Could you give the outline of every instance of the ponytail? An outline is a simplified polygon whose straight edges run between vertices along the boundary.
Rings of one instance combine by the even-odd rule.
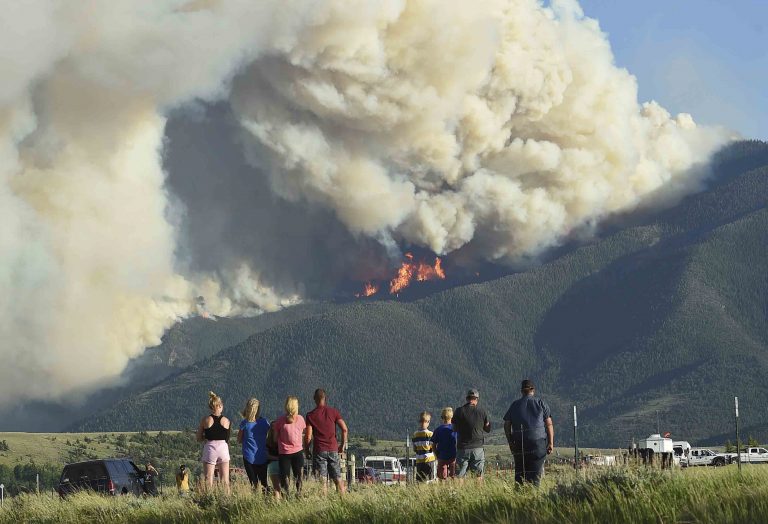
[[[299,406],[298,398],[294,396],[289,396],[286,400],[285,406],[286,420],[289,423],[293,423],[295,419],[298,414]]]

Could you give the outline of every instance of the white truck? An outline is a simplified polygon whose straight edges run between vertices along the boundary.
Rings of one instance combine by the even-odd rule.
[[[704,466],[722,466],[731,463],[731,458],[728,454],[718,453],[710,449],[704,448],[692,448],[689,455],[681,457],[680,465],[683,467]]]
[[[743,448],[740,454],[742,463],[749,463],[753,464],[762,463],[768,463],[768,448],[751,446]],[[738,460],[738,454],[734,453],[727,454],[735,464]]]
[[[395,485],[406,481],[406,471],[397,458],[388,456],[369,456],[364,458],[364,466],[373,468],[377,472],[382,484],[389,485]]]
[[[692,447],[687,441],[673,441],[674,462],[676,466],[682,466],[687,465],[687,461],[690,456]]]

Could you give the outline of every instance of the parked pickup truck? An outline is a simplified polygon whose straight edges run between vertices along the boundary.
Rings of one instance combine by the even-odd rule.
[[[680,460],[681,467],[696,466],[723,466],[731,463],[731,459],[730,454],[718,453],[706,448],[692,448],[688,456],[683,455]]]
[[[745,447],[740,454],[742,463],[768,463],[768,450],[763,447]],[[735,453],[728,454],[731,458],[732,462],[737,462],[739,456]]]
[[[401,465],[397,458],[386,456],[370,456],[364,458],[364,467],[373,468],[378,476],[380,484],[391,485],[399,484],[406,481],[406,471]]]

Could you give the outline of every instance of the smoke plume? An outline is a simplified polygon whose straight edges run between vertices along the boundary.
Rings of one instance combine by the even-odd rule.
[[[535,255],[602,217],[695,189],[701,183],[699,167],[726,138],[721,130],[697,127],[689,115],[671,116],[655,102],[639,105],[635,78],[614,64],[610,46],[595,21],[583,16],[576,1],[558,0],[547,6],[534,0],[271,0],[157,0],[66,2],[31,0],[4,6],[4,27],[0,34],[0,228],[0,400],[49,399],[88,391],[117,377],[128,361],[156,342],[173,321],[199,312],[202,295],[207,315],[255,314],[322,293],[343,277],[363,279],[386,270],[390,254],[407,243],[447,256],[459,249],[470,258],[510,263]]]

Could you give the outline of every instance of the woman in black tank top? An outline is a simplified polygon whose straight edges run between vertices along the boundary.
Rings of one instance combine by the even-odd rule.
[[[231,423],[227,418],[222,415],[223,405],[222,399],[210,391],[209,407],[212,413],[202,419],[197,431],[197,440],[203,443],[201,460],[206,484],[209,488],[213,488],[214,471],[218,469],[219,478],[223,485],[227,494],[229,494],[229,464],[230,460],[229,443]]]
[[[219,415],[217,416],[213,414],[209,417],[213,419],[213,423],[211,426],[204,429],[205,440],[211,441],[220,440],[228,441],[230,437],[231,427],[224,428],[221,422],[223,415]]]

